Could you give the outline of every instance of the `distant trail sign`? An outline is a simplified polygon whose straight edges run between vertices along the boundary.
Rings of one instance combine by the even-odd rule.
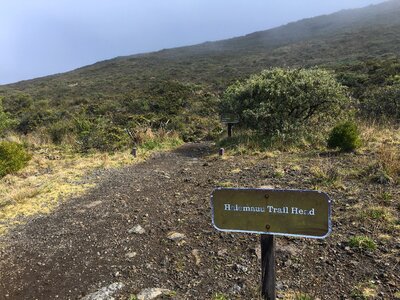
[[[228,137],[231,137],[232,135],[232,131],[233,125],[239,123],[239,116],[235,114],[231,113],[223,113],[221,116],[221,122],[228,125],[227,126]]]
[[[237,114],[231,113],[224,113],[222,114],[221,115],[221,122],[227,124],[235,124],[239,123],[239,118]]]
[[[213,226],[217,229],[223,231],[244,232],[275,235],[307,237],[308,238],[325,238],[331,233],[331,200],[326,194],[321,192],[308,190],[283,190],[261,189],[244,189],[221,188],[214,190],[211,199]]]

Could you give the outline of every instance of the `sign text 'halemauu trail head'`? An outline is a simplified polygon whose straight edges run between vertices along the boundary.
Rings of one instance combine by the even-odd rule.
[[[258,189],[243,189],[221,188],[214,191],[211,198],[211,203],[213,214],[213,224],[219,230],[225,231],[259,233],[278,235],[299,236],[317,238],[325,238],[331,233],[331,200],[326,194],[318,191],[304,190],[280,190]]]

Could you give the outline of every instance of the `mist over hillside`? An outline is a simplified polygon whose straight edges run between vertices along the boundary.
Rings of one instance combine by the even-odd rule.
[[[400,49],[400,0],[393,0],[359,9],[345,10],[330,15],[326,15],[294,22],[269,30],[252,33],[245,36],[214,42],[209,42],[192,46],[163,50],[157,52],[116,58],[80,68],[74,71],[4,86],[1,89],[9,88],[27,92],[33,95],[51,95],[53,89],[64,87],[64,96],[76,94],[71,86],[78,82],[82,93],[89,92],[91,88],[96,88],[97,92],[111,93],[128,91],[140,87],[143,82],[156,79],[161,80],[181,80],[185,82],[203,83],[222,88],[231,80],[245,76],[270,66],[308,66],[352,61],[368,58],[397,55]]]

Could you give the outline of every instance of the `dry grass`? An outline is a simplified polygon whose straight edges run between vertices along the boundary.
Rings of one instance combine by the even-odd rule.
[[[389,125],[385,127],[372,124],[372,125],[361,125],[361,132],[364,145],[362,149],[360,149],[360,153],[368,155],[359,161],[360,167],[364,169],[367,168],[367,172],[373,181],[383,184],[392,183],[399,183],[400,177],[400,129]]]
[[[20,223],[24,216],[25,217],[37,214],[43,214],[51,212],[59,203],[72,196],[76,196],[83,193],[94,184],[94,177],[85,178],[92,171],[96,169],[104,169],[116,167],[132,163],[133,159],[128,152],[120,153],[113,155],[98,153],[86,156],[82,156],[70,154],[63,154],[54,149],[47,148],[37,150],[28,166],[20,172],[14,175],[8,175],[0,181],[0,189],[2,192],[0,195],[0,234],[5,232],[8,227]]]
[[[318,159],[309,170],[314,179],[313,180],[316,189],[321,186],[321,187],[328,186],[333,187],[339,189],[343,188],[343,180],[342,182],[343,176],[342,171],[330,161],[322,160]]]
[[[283,299],[288,300],[312,300],[315,298],[311,296],[310,295],[299,292],[292,291],[288,291],[283,293]]]
[[[379,148],[383,144],[391,144],[400,145],[400,131],[398,127],[391,125],[384,126],[371,123],[367,124],[360,124],[361,139],[362,137],[364,147],[363,148],[368,150],[373,149]]]
[[[376,299],[376,298],[378,295],[378,289],[376,285],[373,283],[370,282],[366,283],[361,283],[357,286],[354,289],[351,296],[356,299]]]
[[[96,170],[120,167],[144,160],[153,152],[162,149],[170,149],[180,144],[175,138],[162,140],[159,136],[152,149],[144,148],[139,148],[137,158],[133,158],[129,151],[112,154],[104,153],[94,153],[82,156],[50,145],[44,135],[36,134],[23,139],[15,135],[9,137],[6,139],[31,145],[33,157],[26,168],[13,175],[8,175],[0,180],[0,234],[4,234],[10,227],[23,222],[29,216],[49,213],[62,202],[72,197],[77,196],[85,192],[95,184],[97,177],[94,172]]]
[[[382,144],[379,148],[377,152],[377,161],[380,166],[387,174],[389,176],[394,180],[398,181],[400,174],[400,145]]]

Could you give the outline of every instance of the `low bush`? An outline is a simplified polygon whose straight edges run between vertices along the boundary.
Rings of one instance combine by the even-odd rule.
[[[65,137],[69,134],[74,132],[74,125],[72,121],[71,121],[62,120],[57,122],[50,125],[48,129],[49,134],[51,139],[53,143],[58,145],[61,144]]]
[[[348,121],[335,126],[331,131],[327,142],[328,148],[338,148],[342,151],[349,152],[353,151],[361,146],[361,142],[360,135],[357,125],[352,121]]]
[[[238,82],[228,87],[224,95],[220,105],[221,112],[238,114],[240,121],[240,126],[255,130],[267,136],[275,137],[279,136],[288,141],[293,141],[307,137],[315,138],[345,116],[350,104],[345,88],[337,82],[334,76],[330,72],[320,69],[291,69],[273,68],[252,76],[244,82]]]
[[[380,123],[392,122],[396,123],[400,122],[400,83],[395,83],[397,84],[389,85],[377,88],[368,92],[364,96],[365,98],[361,104],[361,113],[366,117],[374,120]]]
[[[129,138],[124,129],[114,124],[114,121],[102,117],[94,119],[91,119],[80,116],[75,118],[75,129],[77,133],[77,142],[79,151],[83,152],[87,152],[91,150],[96,149],[102,152],[112,152],[126,148],[129,143]]]
[[[0,98],[0,136],[4,135],[4,132],[12,126],[13,126],[15,122],[16,121],[12,119],[10,114],[5,112],[3,108],[2,102],[2,98]]]
[[[31,155],[25,150],[23,146],[17,143],[5,141],[1,141],[0,144],[0,178],[6,175],[17,171],[21,169],[26,166],[29,160],[31,159]]]

